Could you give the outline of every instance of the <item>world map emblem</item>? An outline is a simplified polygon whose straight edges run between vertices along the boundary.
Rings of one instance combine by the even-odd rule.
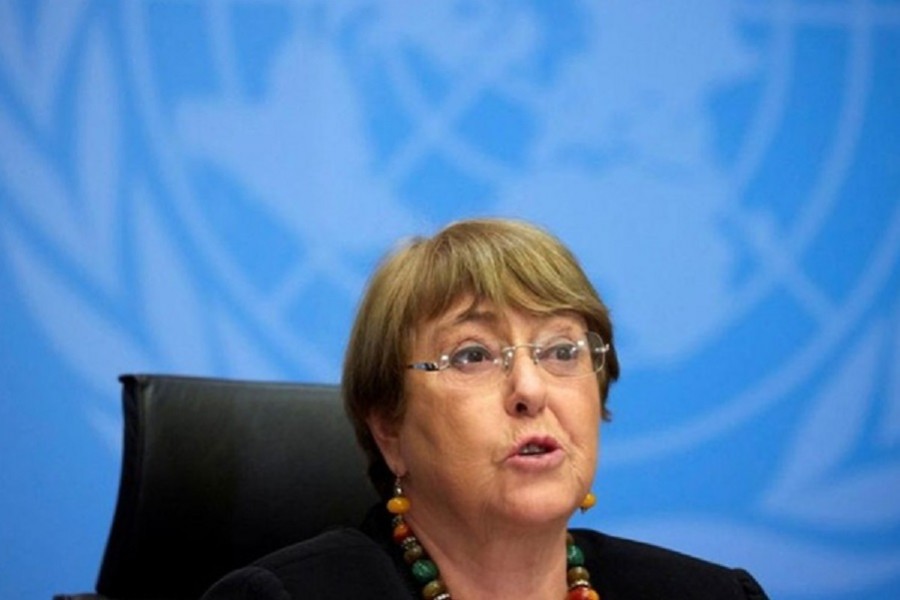
[[[406,3],[193,3],[161,1],[98,9],[83,4],[55,16],[5,9],[41,46],[41,68],[30,70],[22,35],[4,36],[0,134],[3,243],[16,294],[57,349],[60,361],[105,397],[85,404],[86,419],[106,439],[118,434],[112,374],[143,369],[260,378],[337,381],[346,333],[367,274],[395,241],[471,215],[506,215],[540,222],[569,243],[613,311],[625,373],[611,400],[616,419],[605,433],[599,486],[629,490],[608,500],[615,527],[691,551],[749,562],[778,597],[868,592],[896,583],[900,568],[900,508],[885,491],[900,491],[900,359],[900,291],[897,284],[900,225],[896,183],[869,190],[863,181],[887,181],[891,166],[872,156],[897,156],[897,146],[871,132],[887,98],[896,97],[897,40],[900,12],[894,3],[702,2],[688,11],[666,2],[485,4],[452,2],[420,7]],[[718,473],[721,455],[749,475],[743,489],[711,494],[700,509],[689,498],[704,486],[691,480],[667,499],[643,491],[680,485],[689,472]]]

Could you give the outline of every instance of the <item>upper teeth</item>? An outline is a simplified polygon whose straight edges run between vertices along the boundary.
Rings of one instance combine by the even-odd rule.
[[[520,454],[524,455],[528,455],[545,453],[546,451],[545,447],[535,443],[529,443],[522,447]]]

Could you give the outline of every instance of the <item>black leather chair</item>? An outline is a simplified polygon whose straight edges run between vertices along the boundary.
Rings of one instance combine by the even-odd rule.
[[[120,378],[123,385],[124,433],[123,461],[118,502],[94,594],[58,595],[56,599],[167,600],[195,599],[222,575],[278,548],[315,535],[333,526],[358,524],[377,497],[365,475],[365,464],[341,405],[338,386],[258,382],[151,375],[127,375]]]

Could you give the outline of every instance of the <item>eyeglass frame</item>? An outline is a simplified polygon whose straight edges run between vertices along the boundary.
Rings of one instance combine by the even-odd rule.
[[[501,347],[498,356],[490,361],[499,367],[499,373],[508,374],[511,370],[515,360],[516,352],[519,348],[529,348],[531,361],[552,376],[567,379],[572,379],[597,374],[606,367],[606,355],[611,349],[610,343],[605,340],[602,335],[592,331],[585,331],[585,339],[573,341],[580,348],[584,348],[583,344],[587,344],[590,358],[593,364],[595,354],[599,354],[602,359],[599,365],[586,373],[574,375],[565,375],[552,372],[542,365],[541,351],[548,346],[536,343],[523,343]],[[442,354],[437,361],[420,361],[405,365],[407,369],[433,373],[442,372],[452,368],[465,375],[452,361],[451,354]],[[599,342],[597,346],[590,344],[591,336],[596,337]],[[485,371],[486,374],[493,371]]]

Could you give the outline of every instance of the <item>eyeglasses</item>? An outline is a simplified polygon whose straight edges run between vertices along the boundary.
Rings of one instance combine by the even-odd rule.
[[[435,362],[416,362],[405,366],[409,369],[443,373],[450,383],[477,384],[497,379],[511,370],[518,348],[529,348],[532,362],[554,376],[569,378],[587,376],[599,372],[605,365],[606,354],[611,348],[596,332],[585,332],[584,337],[554,336],[540,342],[503,346],[498,342],[488,344],[468,341],[441,356]]]

